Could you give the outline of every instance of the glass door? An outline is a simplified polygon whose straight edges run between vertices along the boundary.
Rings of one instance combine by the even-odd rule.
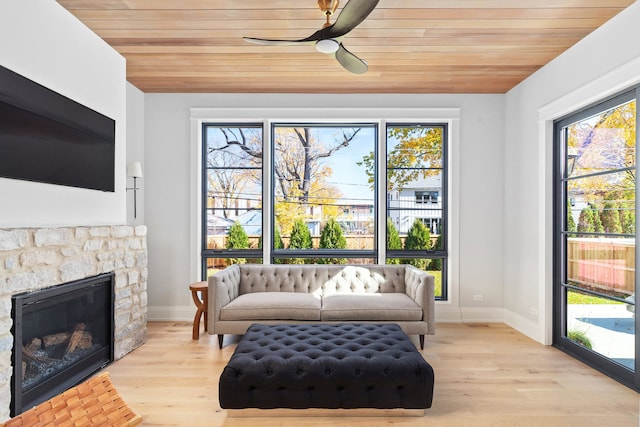
[[[637,138],[636,91],[634,90],[562,119],[555,126],[556,157],[555,204],[554,345],[572,354],[612,377],[634,388],[638,389],[635,299],[637,287],[636,268],[636,210],[637,192],[636,179],[637,165],[636,144]]]

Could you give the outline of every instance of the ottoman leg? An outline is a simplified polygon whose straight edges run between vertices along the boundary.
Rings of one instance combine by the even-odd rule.
[[[425,335],[419,335],[420,346],[421,350],[424,350],[424,347]]]
[[[218,334],[218,341],[219,347],[221,350],[223,346],[223,342],[224,334]]]

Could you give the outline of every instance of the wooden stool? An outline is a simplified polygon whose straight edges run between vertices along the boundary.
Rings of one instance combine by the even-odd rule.
[[[204,314],[204,330],[207,331],[208,327],[208,281],[202,281],[200,282],[196,282],[189,285],[193,300],[197,308],[194,319],[193,328],[192,339],[196,340],[199,339],[200,321],[203,314]]]

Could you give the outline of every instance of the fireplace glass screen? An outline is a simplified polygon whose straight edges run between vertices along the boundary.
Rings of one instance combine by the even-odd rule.
[[[12,417],[80,382],[113,360],[113,273],[13,296],[13,330],[14,334],[12,394]]]

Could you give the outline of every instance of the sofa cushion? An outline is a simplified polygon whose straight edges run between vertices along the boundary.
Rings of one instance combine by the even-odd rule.
[[[405,269],[405,265],[388,265],[380,266],[370,265],[366,266],[340,265],[327,265],[328,276],[326,280],[323,280],[322,287],[322,295],[344,294],[383,293],[405,293],[405,283],[404,279]]]
[[[239,294],[245,294],[259,292],[289,292],[312,293],[321,294],[321,283],[328,277],[327,266],[317,265],[273,265],[245,264],[240,266]]]
[[[323,297],[322,303],[321,320],[326,321],[418,321],[422,320],[422,309],[418,304],[405,294],[395,293],[369,293],[365,294],[337,294]]]
[[[319,297],[307,293],[291,292],[258,292],[241,295],[220,309],[220,320],[320,320],[320,316],[321,302]]]

